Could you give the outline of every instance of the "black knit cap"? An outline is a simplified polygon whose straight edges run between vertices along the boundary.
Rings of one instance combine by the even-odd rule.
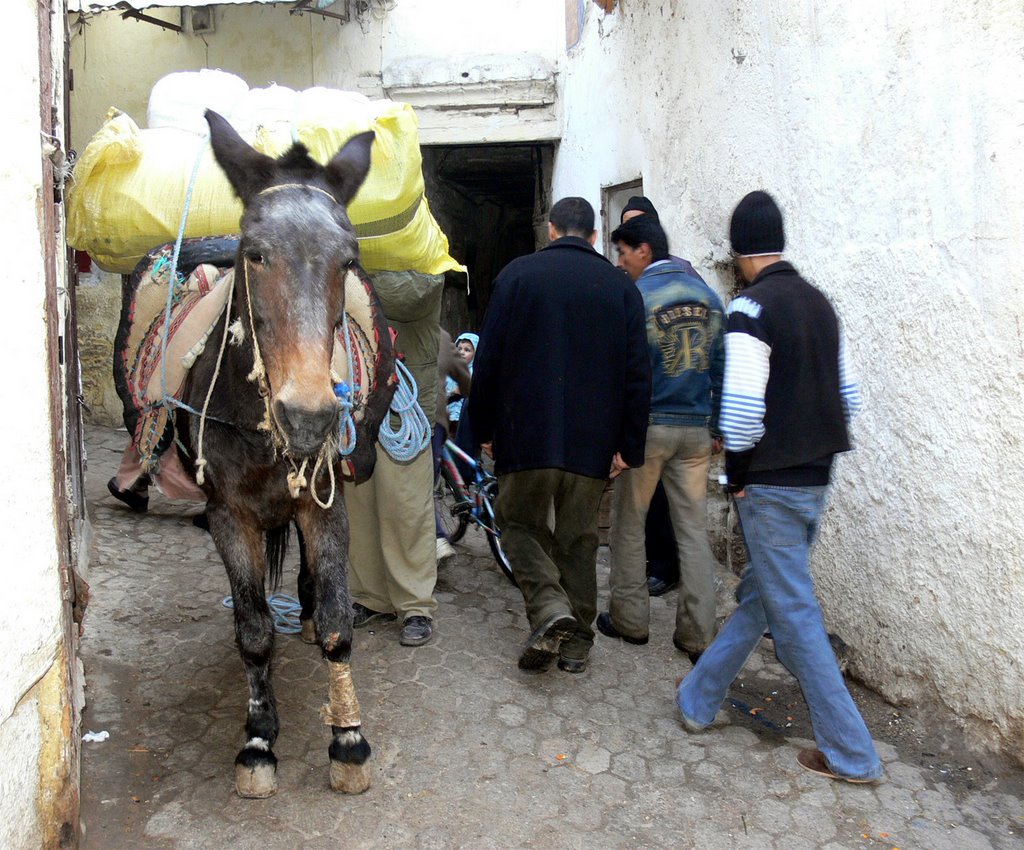
[[[622,210],[621,216],[628,212],[633,211],[638,211],[642,213],[652,215],[655,219],[659,219],[658,213],[652,202],[646,196],[631,196]]]
[[[759,190],[747,194],[737,205],[732,215],[730,226],[730,239],[732,250],[738,255],[782,254],[785,244],[782,212],[774,200],[768,193]]]

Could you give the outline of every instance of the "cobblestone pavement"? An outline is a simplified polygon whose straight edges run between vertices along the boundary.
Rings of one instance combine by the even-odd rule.
[[[877,787],[836,784],[801,770],[794,759],[798,748],[809,745],[810,731],[798,693],[765,640],[739,680],[717,729],[689,736],[675,719],[674,682],[690,665],[671,645],[673,594],[653,601],[651,643],[640,648],[598,636],[589,671],[576,677],[554,669],[537,677],[519,673],[515,664],[527,631],[520,594],[498,571],[482,538],[472,538],[440,572],[435,639],[424,648],[401,648],[396,623],[357,631],[352,664],[368,739],[374,748],[374,785],[361,797],[338,796],[328,789],[328,732],[317,716],[328,686],[318,650],[293,636],[279,636],[274,674],[281,717],[279,791],[270,800],[241,800],[233,792],[233,758],[242,744],[246,693],[228,610],[226,576],[209,537],[189,523],[196,507],[152,497],[149,514],[133,515],[105,492],[125,441],[124,431],[90,428],[88,499],[96,539],[90,578],[92,595],[82,647],[87,683],[83,730],[110,732],[108,741],[83,744],[82,806],[85,850],[228,848],[472,848],[723,848],[887,848],[945,850],[1024,848],[1024,787],[1020,771],[967,768],[950,753],[884,743],[900,713],[858,686],[853,689],[878,739],[889,781]],[[295,565],[286,568],[284,592],[294,593]],[[723,575],[722,614],[727,609],[732,577]],[[599,572],[606,588],[607,552],[602,549]]]

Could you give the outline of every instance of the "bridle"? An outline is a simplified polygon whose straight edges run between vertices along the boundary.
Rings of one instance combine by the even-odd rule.
[[[264,415],[256,430],[269,434],[276,453],[280,453],[292,468],[287,474],[288,487],[292,498],[299,498],[302,490],[309,486],[311,498],[320,507],[326,510],[332,506],[337,491],[332,456],[338,452],[339,438],[336,429],[330,430],[321,445],[311,475],[311,481],[307,481],[306,474],[309,458],[303,458],[299,465],[290,453],[287,436],[274,414],[271,399],[272,394],[255,327],[249,283],[248,260],[243,251],[241,255],[241,271],[249,328],[253,350],[253,368],[245,378],[255,384],[264,404]],[[202,409],[197,443],[196,478],[199,484],[204,483],[206,460],[203,453],[203,441],[208,408],[220,370],[224,353],[230,333],[233,344],[240,344],[245,334],[239,318],[229,323],[225,317],[225,326],[213,376]],[[295,188],[317,192],[329,198],[333,204],[338,205],[337,199],[330,193],[318,187],[296,183],[284,183],[265,188],[257,193],[256,197],[287,189]],[[315,483],[325,463],[329,474],[330,492],[326,502],[322,502],[317,495]],[[233,276],[225,303],[225,310],[230,309],[235,281]],[[331,371],[332,384],[341,380]]]

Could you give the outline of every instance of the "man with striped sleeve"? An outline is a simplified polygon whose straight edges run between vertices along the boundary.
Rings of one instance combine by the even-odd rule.
[[[767,628],[771,632],[779,659],[798,680],[809,707],[817,748],[801,750],[796,760],[806,769],[828,778],[852,782],[875,782],[883,771],[868,730],[845,685],[828,638],[810,574],[809,557],[824,506],[834,455],[851,449],[846,424],[860,406],[859,390],[846,360],[838,321],[829,300],[781,257],[785,242],[781,211],[769,194],[757,190],[742,198],[730,223],[730,240],[740,274],[749,284],[728,307],[725,374],[719,425],[725,439],[727,487],[735,501],[750,558],[736,593],[739,606],[678,688],[677,701],[683,726],[692,733],[710,726],[730,686]]]

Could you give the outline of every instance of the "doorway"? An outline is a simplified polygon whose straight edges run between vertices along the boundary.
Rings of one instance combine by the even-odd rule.
[[[555,145],[540,142],[520,144],[433,146],[423,147],[423,173],[432,213],[449,238],[451,255],[467,266],[468,274],[447,273],[440,324],[454,336],[463,331],[478,331],[483,321],[494,279],[505,265],[516,257],[533,252],[546,241],[546,216],[550,202],[550,177]]]

